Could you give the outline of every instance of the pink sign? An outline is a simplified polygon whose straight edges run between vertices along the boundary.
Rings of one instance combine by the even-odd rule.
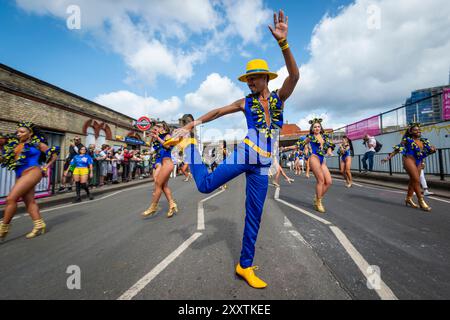
[[[443,120],[449,120],[450,118],[450,87],[449,89],[445,89],[443,90],[442,105],[442,110]]]
[[[373,116],[373,117],[365,119],[355,123],[351,124],[346,127],[346,134],[351,140],[359,139],[363,138],[365,134],[372,136],[381,134],[379,116]]]

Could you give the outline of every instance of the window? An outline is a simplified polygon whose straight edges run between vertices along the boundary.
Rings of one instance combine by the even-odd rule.
[[[106,133],[102,128],[99,132],[99,135],[97,141],[97,145],[100,147],[104,144],[106,143]]]
[[[96,142],[95,131],[93,127],[88,127],[86,133],[87,133],[86,142],[86,147],[87,147],[91,144],[96,144]]]

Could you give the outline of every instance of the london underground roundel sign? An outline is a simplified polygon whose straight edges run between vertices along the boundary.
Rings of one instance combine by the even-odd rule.
[[[142,117],[140,117],[136,123],[137,128],[142,131],[146,131],[150,129],[151,127],[151,121],[148,117],[144,116]]]

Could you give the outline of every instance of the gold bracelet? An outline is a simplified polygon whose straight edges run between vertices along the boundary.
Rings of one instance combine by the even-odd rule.
[[[285,47],[288,43],[286,39],[282,39],[279,41],[279,45],[281,48]]]
[[[280,43],[286,40],[286,38],[281,38],[283,39],[278,40],[279,45]]]
[[[287,44],[282,47],[281,48],[282,52],[283,51],[289,48],[289,44],[285,43]]]

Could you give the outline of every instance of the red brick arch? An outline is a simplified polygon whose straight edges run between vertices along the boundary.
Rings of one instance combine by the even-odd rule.
[[[94,128],[95,133],[95,137],[98,138],[100,130],[104,130],[106,135],[106,140],[112,140],[112,132],[108,124],[104,123],[99,123],[96,121],[91,119],[91,120],[86,121],[83,127],[83,134],[87,136],[87,129],[90,127]]]

